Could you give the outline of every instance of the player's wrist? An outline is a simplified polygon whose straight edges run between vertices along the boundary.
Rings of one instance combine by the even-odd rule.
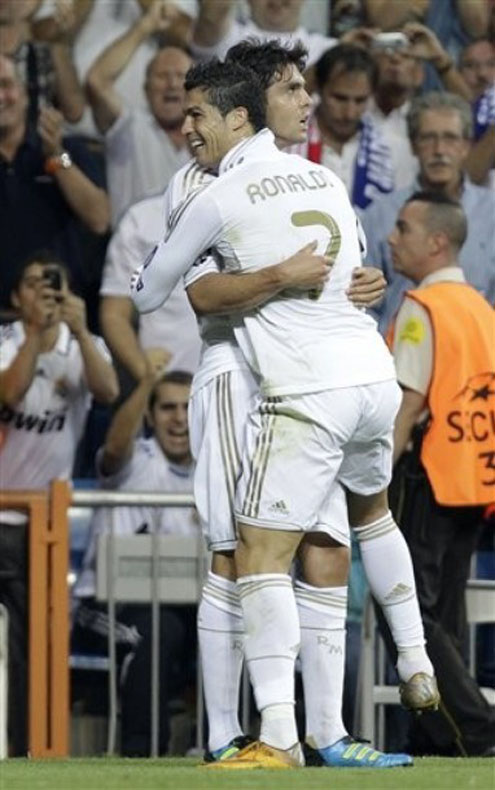
[[[282,290],[290,285],[289,269],[286,262],[284,261],[262,270],[266,273],[267,284],[278,290]]]

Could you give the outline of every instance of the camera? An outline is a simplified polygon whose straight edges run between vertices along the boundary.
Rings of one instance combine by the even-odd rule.
[[[62,289],[62,277],[61,272],[59,268],[55,266],[48,266],[43,269],[43,278],[45,285],[46,285],[54,290],[59,291]]]
[[[372,50],[378,51],[393,52],[404,50],[409,46],[410,42],[408,37],[404,33],[398,32],[381,32],[376,34],[372,40]]]

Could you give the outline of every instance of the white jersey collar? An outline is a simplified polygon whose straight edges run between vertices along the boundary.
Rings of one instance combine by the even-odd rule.
[[[44,352],[46,353],[57,352],[63,354],[67,354],[70,344],[71,334],[68,325],[63,322],[60,322],[57,340],[53,349],[49,352]],[[23,343],[26,335],[22,321],[16,321],[13,325],[14,332],[18,339],[19,343]]]
[[[218,170],[219,176],[236,166],[243,164],[246,159],[253,160],[260,158],[261,155],[268,154],[273,157],[274,152],[279,153],[274,141],[274,135],[268,128],[264,128],[253,136],[244,139],[233,147],[228,152],[221,161]]]

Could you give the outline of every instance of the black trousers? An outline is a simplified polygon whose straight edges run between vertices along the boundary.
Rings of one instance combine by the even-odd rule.
[[[482,509],[477,507],[446,507],[436,504],[431,486],[421,465],[411,456],[406,456],[399,465],[393,479],[390,491],[391,506],[411,552],[429,656],[434,666],[442,699],[441,709],[437,712],[428,712],[413,720],[410,749],[417,754],[454,754],[480,755],[495,744],[495,709],[489,706],[475,681],[470,675],[465,661],[464,652],[467,630],[465,604],[465,591],[470,572],[471,557],[477,546],[482,529]],[[395,648],[388,631],[386,641],[395,662],[396,657]],[[381,628],[385,621],[380,618]]]
[[[0,601],[7,609],[9,618],[8,643],[8,734],[10,756],[26,756],[28,748],[27,721],[28,657],[28,577],[27,554],[27,524],[13,525],[0,522]]]

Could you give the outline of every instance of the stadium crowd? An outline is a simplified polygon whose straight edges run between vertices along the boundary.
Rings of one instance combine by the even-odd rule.
[[[185,81],[191,67],[218,57],[259,71],[243,41],[305,47],[306,90],[296,83],[293,103],[284,120],[277,79],[266,82],[267,125],[288,152],[329,169],[342,181],[359,222],[361,253],[369,275],[356,271],[348,296],[374,317],[393,354],[403,398],[395,426],[391,510],[406,540],[398,539],[391,516],[375,515],[376,526],[357,520],[353,538],[361,553],[356,590],[365,580],[384,615],[382,626],[402,683],[416,674],[427,678],[428,709],[418,720],[408,716],[400,753],[495,756],[495,713],[466,669],[464,592],[472,557],[482,539],[493,553],[493,518],[487,506],[495,500],[495,357],[495,4],[490,0],[205,0],[0,0],[0,490],[46,488],[53,478],[97,478],[106,489],[192,491],[194,459],[204,475],[203,446],[185,417],[189,394],[198,403],[208,382],[197,377],[206,322],[220,344],[226,322],[206,315],[255,307],[287,288],[322,287],[331,274],[311,248],[278,265],[276,287],[263,293],[253,279],[252,302],[225,301],[224,291],[201,293],[194,278],[179,281],[158,309],[138,315],[131,297],[131,275],[181,219],[180,200],[214,181],[211,163],[194,169],[188,142],[195,119],[184,121]],[[12,511],[0,512],[0,600],[9,612],[9,747],[11,756],[27,754],[27,552],[25,515]],[[338,681],[327,690],[341,708],[350,538],[329,531],[325,541],[308,539],[298,556],[296,599],[303,633],[322,628],[318,613],[333,600],[329,631],[341,634],[341,664],[327,664]],[[150,747],[149,615],[131,604],[119,610],[123,754],[147,755]],[[196,640],[192,611],[163,606],[163,637],[160,753],[168,752],[170,702],[189,683]],[[237,720],[236,698],[243,654],[238,649],[230,678],[212,671],[204,686],[210,725],[207,759],[218,762],[250,745]],[[95,512],[83,567],[76,589],[73,643],[79,649],[100,651],[107,635],[104,614],[94,599],[94,540],[106,526],[106,510]],[[240,633],[242,616],[230,567],[213,562],[200,607],[199,646],[206,657],[212,631]],[[152,527],[165,534],[199,535],[213,502],[202,502],[195,483],[198,511],[165,509],[158,518],[145,508],[119,512],[115,522],[120,533],[145,533]],[[326,741],[308,744],[326,765],[349,764],[356,667],[347,662],[345,727],[337,710],[328,743],[342,742],[342,753],[327,756]],[[311,671],[320,672],[302,635],[301,663],[307,707],[306,732],[318,732],[318,704],[326,704],[328,694],[310,682]],[[427,428],[444,413],[464,454],[458,468],[448,462],[449,440]],[[392,572],[395,556],[407,567],[409,551],[413,562],[405,596]],[[402,754],[383,755],[370,749],[362,758],[387,767],[406,763]],[[303,136],[278,132],[278,118],[289,128],[302,106],[307,120]],[[225,535],[209,545],[220,564],[233,546]],[[224,373],[218,376],[216,411],[231,409],[225,395]],[[359,630],[348,628],[348,655],[359,654]],[[348,528],[344,490],[335,493],[339,517]],[[408,631],[388,595],[406,611]],[[262,721],[262,734],[278,732],[275,723]],[[416,710],[419,690],[402,700]],[[350,521],[361,505],[348,496]],[[463,371],[462,393],[451,370]],[[426,640],[426,656],[417,607],[419,602]],[[449,403],[462,396],[458,412]]]

